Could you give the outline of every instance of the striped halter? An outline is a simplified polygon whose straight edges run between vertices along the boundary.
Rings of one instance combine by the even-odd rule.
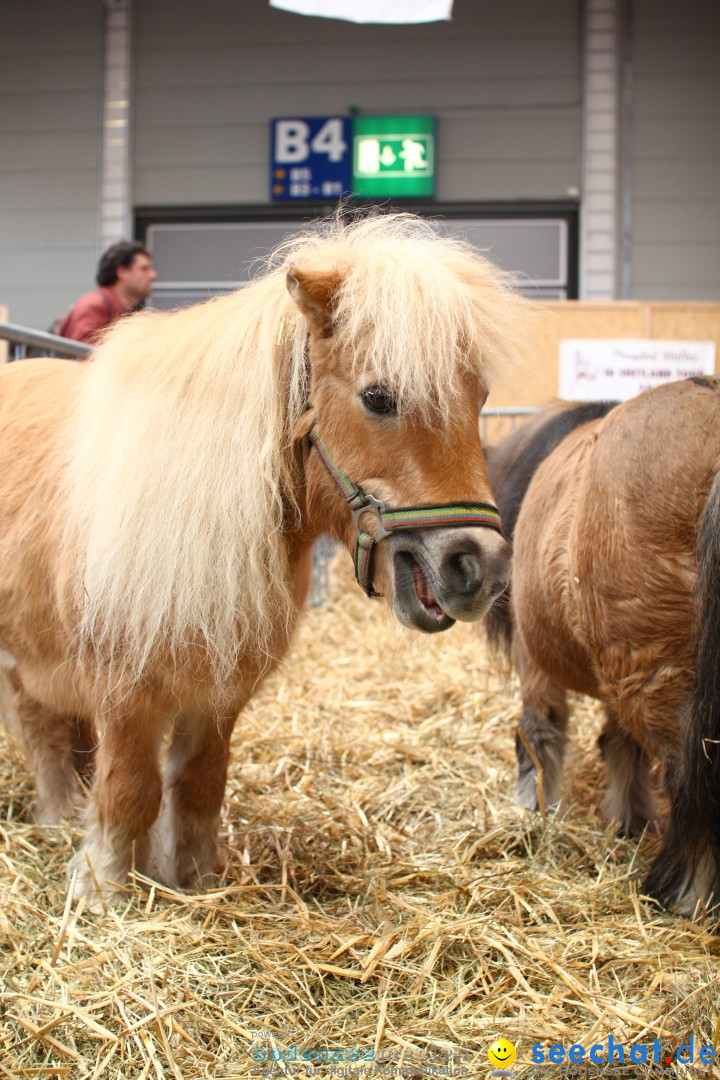
[[[492,528],[502,533],[499,511],[492,504],[459,502],[435,506],[404,507],[388,511],[383,503],[357,485],[334,463],[315,428],[307,434],[310,446],[315,448],[322,463],[333,480],[348,506],[352,515],[357,535],[355,555],[355,572],[358,583],[369,597],[376,596],[372,581],[372,557],[375,544],[394,530],[408,530],[418,528],[458,526],[479,526]],[[374,536],[361,528],[359,520],[363,513],[369,513],[375,516],[378,528]]]

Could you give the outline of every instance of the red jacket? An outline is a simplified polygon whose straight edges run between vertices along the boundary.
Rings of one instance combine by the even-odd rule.
[[[112,290],[101,285],[93,292],[84,295],[76,302],[65,317],[59,330],[60,335],[74,340],[95,343],[101,331],[130,309],[123,307]]]

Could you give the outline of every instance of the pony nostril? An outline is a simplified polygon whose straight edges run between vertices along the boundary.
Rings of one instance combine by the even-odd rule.
[[[465,592],[475,591],[481,586],[482,571],[480,559],[474,552],[462,551],[449,557],[449,568],[456,579],[459,587]]]

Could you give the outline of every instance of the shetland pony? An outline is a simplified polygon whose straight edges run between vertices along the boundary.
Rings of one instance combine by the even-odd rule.
[[[93,732],[96,759],[83,847],[73,860],[77,894],[95,895],[123,882],[131,866],[185,887],[216,869],[218,827],[232,729],[239,711],[285,653],[308,589],[313,541],[328,531],[356,556],[358,578],[368,595],[382,593],[403,623],[429,633],[482,616],[508,580],[510,551],[498,528],[477,422],[493,372],[511,365],[522,304],[506,278],[475,252],[410,215],[375,215],[346,224],[336,219],[282,245],[258,279],[233,294],[168,314],[148,310],[120,321],[107,332],[86,365],[47,359],[9,365],[0,376],[0,653],[15,691],[15,708],[37,786],[37,817],[53,823],[74,810],[78,793],[72,752],[78,733]],[[163,772],[159,753],[166,737],[169,744]]]
[[[517,800],[531,810],[558,801],[568,719],[567,690],[588,694],[604,703],[606,719],[600,741],[608,782],[603,809],[628,835],[636,834],[657,818],[650,786],[651,761],[660,759],[671,808],[661,849],[644,883],[645,893],[687,914],[720,904],[720,378],[697,378],[662,386],[619,405],[557,403],[545,409],[489,453],[489,471],[507,533],[514,541],[511,599],[492,608],[487,624],[491,637],[511,643],[513,660],[520,677],[523,706],[516,746],[519,769]]]

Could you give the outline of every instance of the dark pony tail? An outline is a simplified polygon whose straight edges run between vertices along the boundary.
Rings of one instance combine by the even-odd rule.
[[[692,709],[685,735],[683,759],[679,768],[669,778],[672,819],[661,851],[646,879],[644,890],[667,906],[680,903],[688,916],[699,899],[712,910],[715,920],[720,919],[720,471],[715,477],[700,522],[697,540],[697,579],[695,593],[697,644]]]

